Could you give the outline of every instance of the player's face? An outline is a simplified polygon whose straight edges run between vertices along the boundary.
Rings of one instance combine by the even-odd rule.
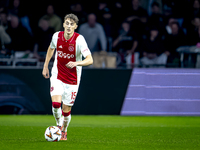
[[[64,29],[66,33],[70,35],[71,34],[73,34],[75,29],[77,28],[77,24],[72,20],[68,18],[69,19],[65,20],[65,22],[63,24]]]

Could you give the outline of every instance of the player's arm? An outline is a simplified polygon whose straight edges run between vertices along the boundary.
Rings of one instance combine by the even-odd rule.
[[[85,59],[82,61],[75,62],[77,63],[77,66],[86,66],[94,64],[93,63],[93,59],[91,54],[90,54],[88,55],[87,55]]]
[[[87,66],[93,64],[93,59],[91,54],[87,55],[83,61],[82,61],[73,62],[71,61],[66,64],[66,68],[67,67],[72,69],[73,67],[80,66]]]
[[[49,78],[49,69],[48,68],[49,62],[51,59],[54,53],[55,48],[53,49],[49,46],[48,50],[47,51],[45,62],[44,64],[42,73],[45,78]]]

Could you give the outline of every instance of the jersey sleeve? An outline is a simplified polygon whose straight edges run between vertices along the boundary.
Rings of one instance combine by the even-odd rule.
[[[91,53],[86,42],[84,37],[81,35],[79,35],[77,39],[78,46],[80,50],[80,51],[84,58],[88,55],[91,54]]]
[[[50,44],[50,48],[55,49],[57,45],[58,33],[60,32],[58,32],[54,33],[54,35],[52,37],[51,43]]]

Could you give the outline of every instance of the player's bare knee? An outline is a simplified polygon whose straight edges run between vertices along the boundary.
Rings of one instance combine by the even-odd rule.
[[[50,98],[52,98],[52,102],[56,102],[61,103],[62,99],[62,96],[60,95],[55,95]]]
[[[62,110],[62,114],[64,117],[68,117],[71,113],[71,106],[68,106],[63,104]]]
[[[67,113],[71,112],[71,108],[73,107],[69,106],[68,106],[64,104],[63,103],[62,110],[64,113]]]

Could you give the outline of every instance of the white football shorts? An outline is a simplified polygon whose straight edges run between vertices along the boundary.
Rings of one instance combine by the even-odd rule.
[[[75,85],[72,85],[64,83],[56,78],[57,77],[52,76],[50,79],[50,85],[51,83],[50,92],[51,97],[55,95],[60,95],[62,96],[62,100],[63,104],[67,105],[68,106],[73,106],[73,105],[75,101],[79,86],[79,84]]]

